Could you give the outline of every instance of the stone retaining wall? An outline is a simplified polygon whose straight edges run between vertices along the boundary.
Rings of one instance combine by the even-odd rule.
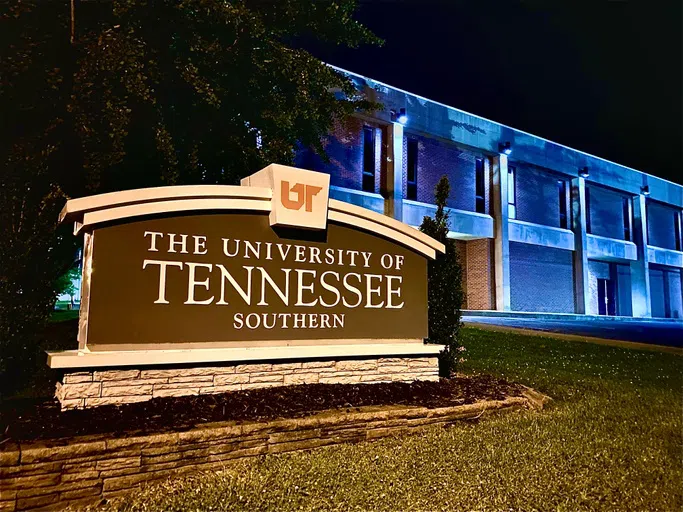
[[[443,425],[457,420],[477,417],[489,412],[522,408],[541,408],[547,397],[528,389],[522,397],[512,397],[502,401],[486,401],[468,405],[433,409],[418,407],[365,407],[353,412],[328,411],[303,418],[244,423],[226,422],[201,425],[189,431],[120,437],[109,435],[84,436],[51,442],[15,443],[0,444],[0,511],[41,510],[61,510],[68,505],[81,506],[129,492],[142,484],[182,473],[206,470],[219,470],[232,460],[244,457],[300,450],[330,445],[376,439],[401,433],[410,433],[431,425]]]
[[[336,384],[388,382],[396,381],[407,382],[418,380],[438,381],[438,361],[436,357],[417,357],[413,358],[387,358],[355,360],[295,362],[287,363],[239,364],[211,367],[177,368],[123,369],[66,373],[57,385],[55,395],[64,409],[84,408],[145,401],[158,397],[171,397],[214,393],[284,385],[321,383]]]

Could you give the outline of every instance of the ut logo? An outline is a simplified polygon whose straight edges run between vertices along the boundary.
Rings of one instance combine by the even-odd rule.
[[[322,189],[322,187],[311,185],[306,185],[302,183],[297,183],[290,188],[290,185],[288,181],[283,180],[281,183],[281,198],[283,206],[288,209],[295,210],[300,210],[305,203],[305,212],[312,212],[312,207],[313,197],[319,193]],[[291,192],[296,193],[296,200],[291,199]]]

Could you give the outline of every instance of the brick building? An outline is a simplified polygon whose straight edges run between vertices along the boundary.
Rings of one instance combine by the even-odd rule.
[[[331,197],[369,208],[416,226],[435,210],[433,195],[435,185],[442,175],[447,175],[451,183],[449,236],[456,240],[463,269],[467,309],[590,314],[683,319],[682,271],[683,267],[683,187],[679,185],[418,96],[340,69],[350,77],[361,92],[384,105],[384,109],[369,116],[357,116],[335,126],[325,142],[329,163],[305,148],[296,153],[296,166],[331,174]]]

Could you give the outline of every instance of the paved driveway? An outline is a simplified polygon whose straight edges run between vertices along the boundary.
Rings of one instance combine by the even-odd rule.
[[[468,324],[476,325],[477,323],[535,330],[616,340],[628,341],[678,347],[683,347],[683,322],[632,321],[622,322],[611,320],[558,320],[482,317],[476,316],[463,316],[463,321]]]

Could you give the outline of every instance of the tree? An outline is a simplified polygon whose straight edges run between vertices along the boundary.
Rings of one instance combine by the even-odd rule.
[[[450,191],[449,179],[444,174],[435,187],[435,201],[437,208],[434,218],[425,216],[420,227],[421,231],[444,244],[446,249],[444,254],[438,253],[435,260],[428,262],[428,317],[429,329],[428,342],[446,345],[440,356],[440,372],[442,376],[449,377],[454,374],[460,353],[463,349],[459,342],[458,336],[461,325],[461,308],[464,297],[462,286],[462,271],[456,251],[455,241],[448,238],[448,221],[449,213],[445,208]]]
[[[321,140],[336,119],[377,106],[358,96],[351,81],[295,45],[300,38],[352,47],[379,41],[353,18],[356,0],[321,2],[314,0],[134,0],[40,1],[0,0],[0,86],[0,131],[0,373],[21,367],[9,361],[30,353],[52,308],[57,279],[73,266],[77,243],[68,226],[56,228],[56,216],[67,198],[108,191],[169,184],[232,183],[272,162],[290,164],[297,141],[324,153]]]
[[[71,307],[73,307],[74,301],[73,297],[76,293],[77,289],[74,283],[76,281],[80,278],[81,274],[80,266],[75,266],[58,278],[56,285],[58,295],[69,295],[70,299]]]
[[[353,46],[376,41],[369,31],[352,18],[356,1],[321,2],[316,0],[242,1],[204,0],[165,0],[161,1],[119,0],[95,9],[82,2],[80,27],[77,31],[78,60],[71,107],[85,159],[84,167],[89,186],[104,190],[154,185],[161,183],[238,183],[240,178],[272,162],[291,163],[296,142],[322,150],[320,138],[328,132],[333,120],[374,105],[358,97],[351,81],[294,44],[299,37],[315,37],[316,41]]]
[[[63,129],[68,97],[64,84],[64,61],[70,50],[68,37],[62,37],[60,31],[66,27],[68,17],[57,8],[58,2],[44,2],[40,7],[22,2],[3,2],[0,8],[0,113],[0,265],[0,387],[5,395],[19,385],[37,362],[45,363],[38,348],[45,322],[54,306],[57,278],[74,264],[76,244],[67,227],[56,229],[56,218],[66,198],[63,188],[68,164],[57,165],[66,153]]]

